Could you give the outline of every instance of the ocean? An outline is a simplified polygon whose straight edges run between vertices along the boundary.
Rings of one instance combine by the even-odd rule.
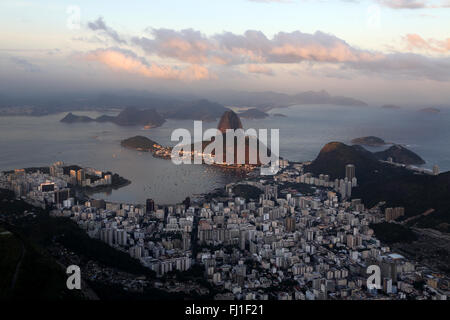
[[[85,123],[69,124],[58,122],[66,113],[38,117],[21,116],[11,117],[0,117],[0,170],[6,170],[36,166],[46,166],[56,161],[61,160],[68,164],[75,164],[115,172],[132,181],[130,185],[110,193],[98,193],[94,197],[131,203],[143,203],[148,197],[160,204],[180,203],[185,197],[210,191],[238,179],[235,175],[217,168],[203,165],[175,165],[170,161],[152,157],[150,153],[140,152],[120,147],[120,140],[137,135],[143,135],[163,145],[174,145],[178,142],[170,141],[172,131],[177,128],[193,129],[193,121],[185,120],[168,120],[162,127],[145,130],[140,127],[122,127],[109,123]],[[281,113],[287,116],[253,120],[242,119],[244,128],[266,129],[280,129],[280,155],[288,160],[299,161],[313,160],[324,145],[331,141],[340,141],[349,144],[351,139],[369,135],[378,136],[388,142],[403,144],[426,160],[425,168],[431,168],[436,164],[444,171],[450,170],[450,149],[448,145],[450,137],[450,111],[444,110],[438,114],[431,114],[405,109],[395,110],[376,107],[315,106],[296,106],[271,110],[270,114]],[[93,112],[73,112],[96,118],[101,113]],[[204,130],[217,126],[217,122],[203,123]],[[369,148],[374,151],[384,148]]]

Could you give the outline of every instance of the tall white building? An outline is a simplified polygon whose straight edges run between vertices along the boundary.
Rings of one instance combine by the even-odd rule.
[[[435,175],[439,175],[440,173],[440,169],[438,165],[434,165],[433,168],[433,174]]]

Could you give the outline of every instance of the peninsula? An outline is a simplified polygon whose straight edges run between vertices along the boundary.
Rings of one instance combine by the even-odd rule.
[[[386,150],[374,153],[375,157],[380,160],[387,160],[391,158],[393,162],[408,165],[422,165],[426,163],[420,156],[404,147],[400,145],[394,145]]]
[[[172,147],[165,147],[154,141],[146,137],[142,136],[135,136],[121,141],[121,146],[123,147],[145,152],[151,152],[153,156],[162,158],[167,159],[171,158]]]
[[[151,152],[153,156],[171,160],[172,154],[172,147],[163,146],[156,142],[144,136],[135,136],[124,140],[120,142],[123,147],[145,152]],[[245,136],[245,164],[238,164],[237,157],[238,156],[237,143],[234,144],[234,159],[233,164],[227,164],[226,156],[226,152],[224,152],[224,164],[214,163],[213,165],[228,169],[233,169],[249,171],[260,165],[259,150],[260,144],[256,141],[257,150],[252,150],[253,143],[249,143],[255,137]],[[222,115],[217,128],[224,136],[229,128],[234,130],[243,128],[240,118],[235,112],[228,110]],[[196,147],[203,152],[207,146],[213,142],[214,140],[198,142],[191,144],[191,150],[196,150]],[[255,152],[257,155],[257,164],[253,165],[250,164],[250,156],[251,152]],[[227,148],[225,136],[223,142],[224,151]],[[214,156],[215,154],[214,149],[209,156]],[[194,156],[194,152],[192,151],[188,153]]]

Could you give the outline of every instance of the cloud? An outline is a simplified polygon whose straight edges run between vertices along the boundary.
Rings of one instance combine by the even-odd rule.
[[[293,1],[291,0],[247,0],[251,2],[268,3],[289,3]]]
[[[388,7],[392,9],[413,9],[436,8],[450,8],[450,1],[446,0],[431,0],[433,1],[427,0],[372,0],[375,2],[383,6]],[[291,3],[295,1],[290,0],[246,0],[251,2],[268,3]],[[362,1],[356,0],[339,0],[343,2],[354,3],[359,3]],[[307,0],[301,0],[304,1],[309,1]]]
[[[379,4],[393,9],[413,9],[436,8],[446,8],[450,7],[450,3],[447,1],[440,1],[410,0],[376,0]]]
[[[140,47],[147,53],[155,53],[160,56],[174,58],[181,61],[192,63],[206,63],[209,59],[208,55],[210,55],[214,45],[203,35],[198,31],[191,29],[176,31],[168,29],[151,29],[150,32],[152,36],[152,39],[145,37],[133,37],[132,42]]]
[[[409,34],[405,36],[405,40],[407,44],[407,48],[410,50],[414,50],[416,49],[428,51],[441,53],[445,53],[450,52],[450,38],[443,40],[428,39],[428,40],[423,39],[420,35],[416,34]]]
[[[175,68],[168,66],[159,65],[154,63],[148,64],[144,59],[140,58],[132,52],[125,50],[121,50],[114,48],[109,49],[101,49],[93,51],[83,55],[83,58],[89,61],[95,61],[103,64],[116,71],[124,71],[129,73],[138,74],[149,78],[166,79],[191,80],[196,80],[209,79],[212,77],[207,68],[197,65],[192,65],[185,68]]]
[[[317,32],[313,34],[307,34],[299,31],[289,33],[285,33],[281,32],[275,35],[272,47],[269,54],[269,60],[273,62],[297,62],[301,61],[330,62],[342,62],[374,60],[382,58],[381,54],[362,50],[352,47],[344,41],[332,35],[321,32]]]
[[[353,48],[344,41],[334,36],[320,32],[309,34],[296,31],[289,33],[279,32],[271,39],[267,38],[261,31],[249,30],[242,35],[226,32],[208,37],[195,30],[189,29],[178,31],[166,29],[151,29],[152,38],[142,37],[136,37],[131,41],[149,54],[155,54],[161,57],[174,59],[185,62],[200,64],[215,64],[226,65],[254,63],[298,63],[304,61],[340,62],[376,59],[380,58],[379,54]]]
[[[247,71],[250,73],[260,74],[269,75],[271,76],[275,74],[274,73],[272,69],[264,65],[256,64],[251,64],[247,65]]]
[[[37,72],[41,71],[39,67],[32,63],[22,58],[18,57],[12,57],[11,56],[10,61],[24,70],[28,72]]]
[[[409,0],[377,0],[378,3],[385,6],[389,7],[393,9],[416,9],[425,8],[427,5],[425,1]]]
[[[349,68],[362,71],[367,73],[376,74],[388,77],[407,79],[426,79],[438,81],[450,81],[450,58],[432,58],[412,53],[394,53],[385,56],[385,58],[377,61],[363,62],[355,62],[344,65],[343,68]]]
[[[191,74],[182,72],[179,68],[161,67],[153,64],[148,67],[139,57],[133,57],[128,53],[120,52],[128,59],[133,58],[133,61],[141,61],[142,66],[133,65],[134,72],[153,77],[185,79],[206,79],[212,77],[208,71],[210,67],[223,72],[227,69],[244,70],[248,73],[273,75],[275,68],[269,65],[289,65],[313,64],[319,67],[327,67],[334,65],[336,70],[343,69],[351,69],[365,73],[377,73],[383,76],[389,76],[420,79],[430,79],[438,81],[449,81],[450,67],[446,58],[433,58],[421,55],[411,55],[399,53],[387,53],[359,48],[351,45],[344,40],[330,34],[318,31],[314,33],[305,33],[300,31],[286,32],[279,32],[269,38],[263,32],[256,30],[248,30],[242,34],[227,32],[211,35],[206,35],[194,29],[175,30],[162,28],[163,29],[147,29],[148,35],[137,37],[132,37],[128,45],[133,49],[143,50],[147,56],[165,60],[170,64],[191,65],[185,71],[190,69]],[[443,41],[425,40],[416,35],[408,35],[407,39],[411,48],[422,49],[437,52],[448,52],[448,40]],[[114,66],[110,61],[103,56],[98,58],[102,63]],[[112,56],[119,60],[117,50]],[[127,65],[128,60],[122,58],[123,65]]]
[[[116,42],[120,44],[125,44],[126,42],[127,41],[123,40],[115,30],[107,26],[104,21],[102,17],[99,17],[96,21],[92,22],[88,22],[88,26],[91,30],[96,31],[102,31],[108,36]]]
[[[166,29],[152,29],[153,38],[134,38],[133,43],[143,49],[146,53],[156,55],[163,58],[170,58],[183,62],[200,64],[229,66],[238,65],[247,65],[247,73],[274,74],[267,65],[272,64],[300,64],[305,62],[320,65],[334,64],[344,69],[351,69],[366,73],[405,78],[425,78],[438,81],[449,81],[450,67],[446,59],[396,53],[385,53],[360,49],[333,35],[318,31],[312,34],[297,31],[291,32],[280,32],[269,38],[261,31],[249,30],[240,35],[229,32],[208,36],[191,29],[178,31]]]

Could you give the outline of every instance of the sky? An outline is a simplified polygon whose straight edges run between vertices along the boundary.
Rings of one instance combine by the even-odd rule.
[[[220,0],[167,0],[163,1],[141,0],[116,1],[96,0],[21,1],[1,0],[0,8],[0,95],[24,93],[49,94],[53,92],[118,90],[126,89],[201,94],[219,90],[298,92],[324,89],[335,95],[344,95],[361,99],[371,104],[450,104],[450,1],[394,0]]]

